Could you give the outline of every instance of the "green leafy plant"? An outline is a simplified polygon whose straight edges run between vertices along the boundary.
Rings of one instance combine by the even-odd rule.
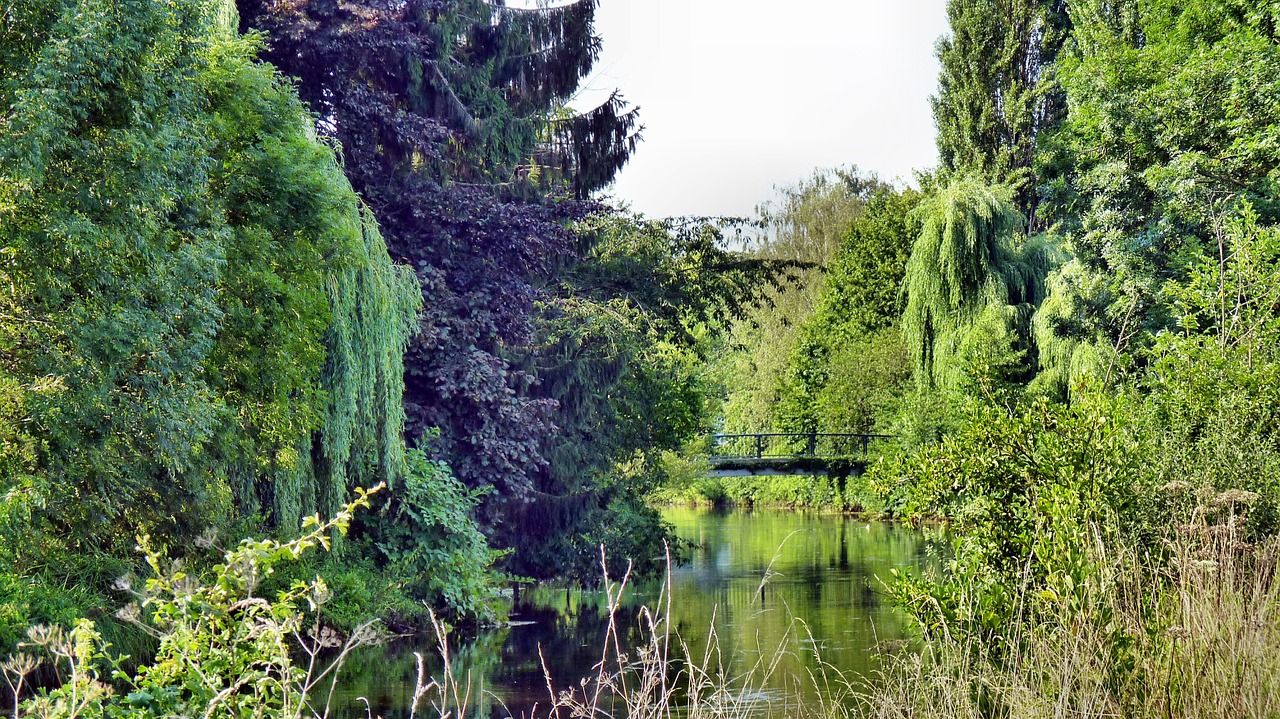
[[[387,512],[376,519],[371,529],[379,551],[386,561],[386,571],[399,582],[410,596],[431,606],[445,606],[460,616],[484,620],[496,619],[499,610],[496,604],[497,584],[504,578],[493,571],[494,562],[506,553],[491,550],[472,515],[485,491],[468,489],[452,475],[447,465],[430,459],[422,450],[412,449],[406,455],[408,471],[390,498]]]
[[[351,650],[382,638],[376,619],[359,626],[344,640],[319,620],[330,591],[322,578],[296,583],[271,598],[258,596],[259,585],[281,564],[295,561],[314,548],[330,549],[334,537],[345,533],[357,509],[370,507],[370,498],[385,487],[380,486],[368,491],[356,490],[356,498],[326,523],[314,515],[305,519],[306,533],[290,541],[246,540],[223,554],[223,560],[201,576],[186,573],[180,561],[171,561],[144,534],[138,544],[153,575],[136,589],[131,578],[121,578],[116,586],[137,599],[119,612],[120,619],[138,624],[158,639],[156,658],[132,674],[122,669],[124,657],[114,656],[90,620],[80,619],[68,630],[56,627],[32,627],[22,649],[40,650],[66,680],[60,686],[27,699],[20,707],[21,715],[46,718],[199,716],[293,718],[327,715],[334,678]],[[0,666],[15,694],[36,665],[30,653],[22,653]],[[305,666],[294,662],[299,649],[307,659]]]

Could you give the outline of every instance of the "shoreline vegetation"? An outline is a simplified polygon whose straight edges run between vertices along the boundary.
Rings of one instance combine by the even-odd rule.
[[[601,195],[640,143],[639,114],[618,95],[586,113],[569,107],[599,55],[592,0],[514,8],[492,0],[267,3],[250,0],[28,0],[7,5],[0,27],[0,657],[0,705],[15,718],[327,717],[331,682],[348,653],[404,627],[437,632],[447,673],[421,677],[404,713],[465,719],[472,689],[449,663],[448,625],[501,618],[500,586],[555,579],[617,591],[635,578],[670,571],[672,538],[648,500],[854,508],[909,522],[946,521],[945,556],[927,572],[893,571],[883,590],[916,631],[865,688],[826,665],[794,681],[819,690],[817,702],[762,704],[752,686],[790,646],[767,647],[744,666],[713,650],[691,654],[656,606],[641,614],[644,645],[627,647],[610,623],[595,675],[576,687],[550,687],[547,718],[646,719],[781,716],[808,718],[1273,717],[1280,715],[1280,102],[1280,8],[1239,0],[1008,0],[949,0],[933,109],[940,163],[903,184],[849,167],[824,170],[779,191],[753,218],[643,218]],[[763,432],[892,436],[860,478],[704,478],[707,435]]]
[[[1080,584],[1060,580],[1047,589],[1010,595],[1018,616],[1000,627],[1002,642],[974,632],[990,587],[971,577],[959,583],[961,612],[950,616],[937,601],[916,616],[922,621],[917,650],[903,644],[876,647],[884,664],[872,677],[850,675],[814,656],[815,669],[786,679],[795,692],[781,697],[767,690],[783,656],[814,640],[795,616],[785,642],[746,655],[723,656],[711,630],[708,645],[693,651],[669,622],[670,579],[656,602],[637,613],[643,644],[633,647],[616,618],[632,575],[610,578],[602,555],[607,621],[599,638],[600,662],[583,681],[558,689],[549,675],[546,718],[573,711],[612,717],[667,715],[844,719],[879,717],[1038,717],[1063,711],[1086,716],[1268,716],[1280,707],[1280,676],[1273,647],[1280,638],[1280,545],[1273,537],[1256,544],[1245,540],[1237,495],[1201,497],[1183,523],[1166,532],[1163,556],[1111,550],[1095,524],[1089,576]],[[119,613],[124,621],[137,622],[159,642],[155,660],[130,674],[87,619],[70,629],[37,627],[28,632],[27,650],[6,660],[0,668],[16,695],[45,661],[64,665],[64,685],[14,704],[14,716],[98,716],[124,708],[143,716],[163,714],[326,716],[335,679],[349,653],[395,637],[372,621],[343,638],[316,620],[330,596],[323,579],[300,584],[271,600],[254,597],[259,577],[312,551],[323,551],[381,488],[375,488],[326,523],[308,519],[308,533],[291,542],[244,542],[210,575],[193,577],[168,569],[168,560],[140,541],[157,575],[142,586],[122,588],[138,599]],[[420,653],[418,680],[407,708],[410,716],[469,716],[482,701],[465,668],[453,661],[451,628],[431,614],[441,672],[431,676]],[[150,607],[162,621],[146,620],[141,607]],[[264,646],[277,647],[268,661]]]
[[[840,481],[824,477],[777,475],[756,477],[705,478],[682,486],[664,485],[649,495],[648,500],[653,505],[663,507],[689,507],[709,509],[764,509],[827,512],[880,520],[895,520],[869,488],[855,478],[848,478],[844,491],[840,491]]]

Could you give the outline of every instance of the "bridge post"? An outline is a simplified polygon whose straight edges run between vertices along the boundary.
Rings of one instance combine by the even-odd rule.
[[[866,435],[863,435],[862,440],[862,446],[863,458],[864,460],[868,458],[869,450],[869,443],[870,437]]]
[[[759,434],[755,435],[756,453],[756,458],[758,459],[762,458],[763,454],[763,436]]]
[[[809,433],[807,439],[808,439],[807,450],[807,455],[811,457],[816,457],[816,451],[817,433]]]

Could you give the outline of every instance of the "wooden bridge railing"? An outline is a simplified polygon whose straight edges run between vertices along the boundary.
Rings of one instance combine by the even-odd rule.
[[[877,440],[890,438],[890,435],[830,433],[759,433],[755,434],[718,434],[712,436],[711,459],[778,459],[797,458],[834,459],[867,458],[870,445]]]

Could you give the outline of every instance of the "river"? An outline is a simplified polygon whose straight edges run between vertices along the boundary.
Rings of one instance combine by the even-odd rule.
[[[903,639],[903,619],[886,601],[880,581],[892,567],[919,567],[928,562],[925,537],[910,528],[842,516],[767,510],[716,511],[674,508],[663,511],[679,537],[695,543],[690,563],[671,570],[670,624],[700,657],[713,627],[721,656],[743,669],[761,657],[772,660],[780,647],[775,670],[759,685],[766,700],[795,695],[796,679],[823,663],[853,677],[873,677],[877,666],[876,649]],[[454,639],[454,671],[464,678],[470,672],[476,716],[523,717],[549,705],[546,671],[557,691],[576,684],[599,661],[608,618],[604,593],[542,586],[524,592],[511,614],[511,625]],[[417,672],[415,651],[432,658],[429,671],[440,670],[434,641],[417,640],[361,650],[348,661],[335,701],[337,717],[366,717],[365,697],[374,715],[390,719],[407,717]],[[629,587],[617,616],[618,625],[631,631],[629,640],[639,644],[640,607],[658,603],[663,583],[654,581]]]

